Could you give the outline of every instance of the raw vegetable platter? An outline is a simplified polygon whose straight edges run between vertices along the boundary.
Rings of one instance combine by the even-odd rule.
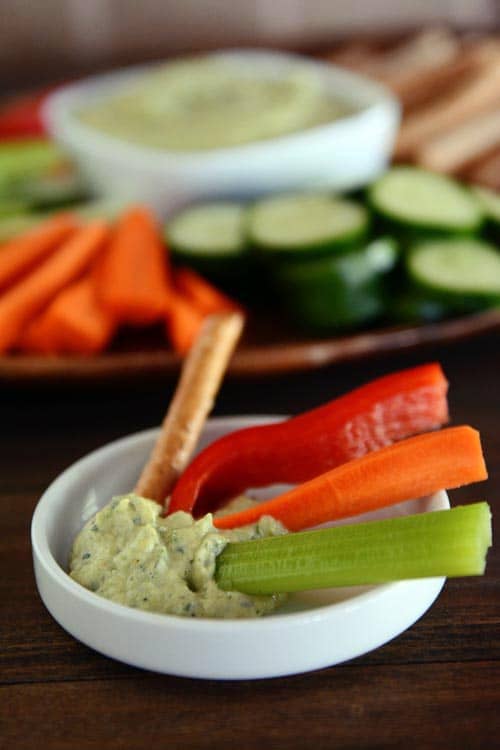
[[[210,303],[243,305],[248,317],[245,337],[229,366],[232,373],[259,374],[309,368],[333,362],[428,343],[451,340],[491,329],[500,323],[500,253],[497,246],[499,198],[494,193],[479,193],[447,178],[409,167],[393,168],[359,196],[344,198],[321,193],[273,196],[251,204],[213,204],[190,207],[167,223],[165,230],[154,226],[144,211],[125,207],[114,220],[126,242],[132,232],[142,232],[156,254],[166,252],[177,282],[191,283],[190,273],[209,284]],[[0,362],[0,377],[4,380],[78,380],[151,375],[177,371],[189,344],[183,330],[170,347],[157,320],[155,325],[119,327],[108,346],[81,352],[48,351],[41,354],[6,348]],[[123,241],[108,275],[112,280],[127,264],[118,253],[129,251]],[[57,213],[48,231],[58,233],[71,231]],[[120,313],[123,305],[110,284],[107,294]],[[93,229],[82,230],[101,236],[103,229],[94,218]],[[108,207],[96,210],[109,221]],[[148,305],[155,296],[148,291]],[[221,236],[228,243],[221,247]],[[166,239],[165,248],[157,248]]]
[[[490,330],[499,324],[500,277],[499,260],[500,198],[492,191],[481,191],[433,173],[397,166],[356,196],[334,196],[324,193],[270,196],[255,203],[189,207],[160,228],[173,263],[192,268],[217,289],[241,301],[248,315],[244,338],[228,369],[233,374],[262,374],[311,368],[337,361],[464,337]],[[125,323],[103,348],[85,357],[62,351],[44,353],[8,347],[0,350],[0,379],[4,381],[78,381],[150,376],[177,372],[185,353],[166,339],[161,325],[135,328]],[[2,243],[30,229],[34,221],[68,205],[84,221],[100,219],[112,224],[125,209],[107,201],[90,201],[78,177],[59,163],[61,157],[48,142],[22,141],[23,154],[1,151],[0,164],[5,172],[20,170],[22,179],[0,183],[0,239]],[[262,305],[262,296],[273,303]],[[248,286],[244,273],[253,278]],[[39,136],[36,131],[24,135]]]

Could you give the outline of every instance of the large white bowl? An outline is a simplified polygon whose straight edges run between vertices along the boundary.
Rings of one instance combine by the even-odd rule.
[[[143,612],[108,601],[80,586],[66,572],[72,540],[86,521],[114,495],[128,491],[133,485],[153,445],[157,431],[149,430],[114,442],[86,456],[61,474],[42,496],[32,520],[32,543],[36,581],[42,600],[57,622],[76,638],[99,652],[129,664],[160,672],[189,677],[220,679],[266,678],[303,672],[337,664],[378,647],[408,628],[425,612],[438,595],[444,582],[443,577],[399,582],[380,586],[332,589],[295,595],[284,610],[259,619],[243,620],[193,619]],[[362,518],[384,517],[435,510],[450,507],[445,492],[432,497],[404,503],[379,513],[368,514]],[[268,421],[273,418],[236,417],[209,420],[200,446],[236,429]]]
[[[285,53],[253,50],[213,53],[217,57],[232,61],[266,77],[280,77],[299,66],[314,69],[322,79],[326,92],[343,100],[355,111],[349,116],[293,134],[240,146],[195,153],[176,153],[134,145],[109,136],[83,124],[74,114],[81,106],[106,96],[128,82],[132,82],[148,68],[141,66],[91,78],[62,88],[49,97],[44,108],[44,119],[50,135],[71,153],[92,185],[102,193],[137,199],[147,203],[163,217],[192,201],[225,197],[245,198],[276,191],[327,188],[340,192],[365,185],[383,171],[390,157],[400,118],[398,102],[385,88],[369,80],[332,65]]]

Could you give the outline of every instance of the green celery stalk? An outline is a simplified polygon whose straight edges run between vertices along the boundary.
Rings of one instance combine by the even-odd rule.
[[[67,210],[81,218],[84,222],[99,218],[112,221],[130,204],[126,200],[107,198],[98,198],[84,203],[69,206]],[[0,202],[0,243],[6,242],[24,232],[28,231],[36,226],[42,221],[60,210],[60,209],[7,216],[2,216],[2,206]]]
[[[397,518],[309,531],[245,542],[229,543],[217,558],[216,581],[220,588],[258,595],[299,591],[320,588],[383,583],[390,581],[439,576],[448,577],[478,575],[484,573],[487,550],[492,541],[490,508],[486,502],[479,502],[467,506]]]
[[[56,145],[45,139],[34,139],[24,140],[7,141],[0,144],[0,188],[4,188],[13,181],[32,175],[40,174],[62,163],[63,159],[62,153]]]

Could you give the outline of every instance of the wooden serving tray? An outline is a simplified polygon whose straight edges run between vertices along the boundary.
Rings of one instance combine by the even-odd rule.
[[[375,329],[341,337],[317,339],[298,338],[279,328],[279,322],[265,327],[273,333],[266,333],[261,322],[251,321],[246,335],[229,365],[229,375],[254,376],[277,374],[312,369],[338,362],[357,359],[402,349],[413,349],[427,344],[444,343],[477,335],[497,328],[500,324],[500,308],[489,311],[426,325]],[[153,342],[143,349],[136,348],[136,343],[125,340],[118,345],[123,347],[99,356],[87,357],[10,355],[0,358],[0,382],[20,384],[48,383],[57,384],[105,382],[178,374],[182,361],[179,356]]]

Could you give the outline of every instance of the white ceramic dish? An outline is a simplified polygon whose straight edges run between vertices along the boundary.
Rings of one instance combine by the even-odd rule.
[[[266,678],[303,672],[333,665],[365,653],[382,645],[409,627],[430,607],[442,588],[445,579],[435,578],[400,582],[378,586],[326,590],[295,595],[283,611],[255,620],[198,620],[143,612],[110,602],[87,590],[72,580],[65,571],[73,538],[87,520],[114,495],[131,489],[152,447],[157,431],[149,430],[118,440],[86,456],[61,474],[43,495],[35,511],[32,523],[32,545],[37,586],[45,605],[60,625],[76,638],[101,653],[129,664],[155,671],[189,677],[220,679]],[[399,505],[380,513],[367,514],[363,519],[427,511],[450,507],[445,492]],[[201,443],[201,447],[222,435],[242,427],[276,419],[268,417],[235,417],[209,420]]]
[[[143,73],[147,68],[141,66],[91,78],[62,88],[49,97],[44,109],[44,119],[50,135],[70,152],[94,187],[102,193],[143,200],[163,217],[193,201],[226,197],[250,197],[276,191],[326,188],[339,191],[360,187],[375,178],[386,166],[391,153],[400,118],[398,102],[385,88],[369,80],[332,65],[285,53],[254,50],[234,50],[214,54],[264,76],[275,77],[286,74],[297,66],[313,68],[321,78],[326,92],[347,102],[354,110],[353,114],[323,125],[293,134],[241,146],[204,152],[182,154],[136,146],[103,134],[82,124],[73,114],[80,106],[105,96]]]

